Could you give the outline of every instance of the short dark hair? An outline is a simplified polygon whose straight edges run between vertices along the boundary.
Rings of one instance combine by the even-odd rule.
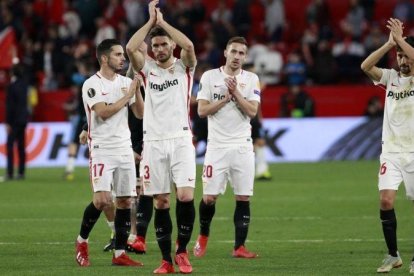
[[[156,27],[153,27],[149,33],[149,38],[151,39],[157,36],[166,36],[170,38],[171,40],[171,36],[162,28],[158,26],[154,26]]]
[[[235,37],[230,38],[228,42],[227,41],[226,49],[230,44],[234,43],[238,43],[246,45],[247,48],[248,46],[247,40],[243,37],[239,36],[235,36]]]
[[[405,40],[410,46],[414,48],[414,38],[413,36],[409,36],[405,38]],[[397,44],[396,46],[396,50],[400,52],[403,51],[401,47]]]
[[[101,57],[102,55],[106,55],[108,56],[110,54],[112,46],[121,45],[120,41],[116,39],[105,39],[97,46],[96,51],[96,56],[100,65],[101,61]]]

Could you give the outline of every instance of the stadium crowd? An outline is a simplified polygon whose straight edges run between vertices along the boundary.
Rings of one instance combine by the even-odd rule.
[[[193,0],[183,0],[167,1],[163,0],[160,4],[168,21],[186,34],[195,44],[199,65],[206,64],[210,67],[217,67],[223,63],[222,51],[228,39],[235,35],[245,36],[251,45],[248,63],[253,63],[260,78],[269,85],[282,84],[322,84],[366,82],[358,66],[369,52],[381,45],[387,37],[384,23],[387,18],[374,17],[375,9],[387,2],[393,2],[392,16],[403,21],[408,28],[412,26],[414,15],[414,4],[408,0],[388,1],[362,0],[349,0],[345,16],[341,18],[336,17],[339,2],[347,1],[313,0],[294,1],[272,0],[219,0],[215,1]],[[134,31],[147,21],[147,0],[44,0],[24,1],[8,0],[0,2],[0,39],[0,48],[9,54],[0,63],[0,87],[6,85],[8,81],[7,73],[13,62],[18,61],[24,65],[29,81],[41,91],[52,91],[59,88],[68,88],[73,84],[79,83],[83,75],[94,71],[97,66],[94,51],[96,45],[105,38],[117,38],[125,45]],[[294,18],[289,17],[288,6],[301,4],[305,5],[304,14],[298,15],[306,19],[305,24],[298,32],[294,27]],[[388,65],[396,62],[387,54],[379,65]]]

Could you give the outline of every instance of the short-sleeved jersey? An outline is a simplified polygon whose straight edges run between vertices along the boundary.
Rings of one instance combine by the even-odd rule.
[[[251,143],[251,130],[250,119],[238,106],[236,100],[232,100],[225,105],[217,112],[208,116],[208,141],[209,147],[224,147],[230,144],[240,144]],[[228,91],[224,79],[230,76],[225,73],[222,66],[219,68],[207,71],[202,76],[200,82],[200,90],[196,100],[206,100],[212,103],[222,99]],[[257,75],[248,71],[242,70],[236,77],[239,91],[247,101],[255,101],[260,102],[260,83]]]
[[[192,137],[189,118],[189,105],[193,81],[194,67],[190,68],[184,65],[180,59],[176,59],[170,67],[165,69],[158,66],[155,60],[147,60],[141,72],[145,75],[145,98],[143,124],[143,141],[149,141],[162,140],[183,137]]]
[[[106,79],[98,72],[85,81],[82,88],[82,94],[84,106],[88,122],[88,130],[89,146],[92,151],[96,150],[103,151],[110,155],[129,154],[131,150],[131,134],[128,125],[128,106],[124,107],[109,118],[105,120],[98,116],[92,108],[97,103],[103,102],[109,105],[114,103],[123,97],[129,88],[132,81],[131,79],[117,74],[113,81]],[[129,106],[135,102],[135,95],[129,102]]]
[[[386,90],[382,137],[382,152],[388,153],[393,152],[414,152],[414,77],[402,77],[395,69],[382,69],[382,79],[378,82],[374,82],[374,84],[378,85]]]

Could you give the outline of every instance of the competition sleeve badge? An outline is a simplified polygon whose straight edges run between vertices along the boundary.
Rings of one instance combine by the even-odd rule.
[[[96,93],[95,89],[91,88],[89,90],[88,88],[87,95],[91,98],[93,98],[96,94]]]

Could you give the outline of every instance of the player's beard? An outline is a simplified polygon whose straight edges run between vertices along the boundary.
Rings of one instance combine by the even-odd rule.
[[[400,68],[400,72],[404,75],[409,75],[411,72],[411,67],[405,64],[399,66]]]
[[[123,66],[118,66],[111,62],[111,60],[109,60],[108,63],[108,67],[112,69],[115,73],[117,73],[121,71]]]
[[[157,58],[158,62],[163,63],[167,62],[170,58],[172,54],[171,52],[167,52],[161,59],[158,55]]]

